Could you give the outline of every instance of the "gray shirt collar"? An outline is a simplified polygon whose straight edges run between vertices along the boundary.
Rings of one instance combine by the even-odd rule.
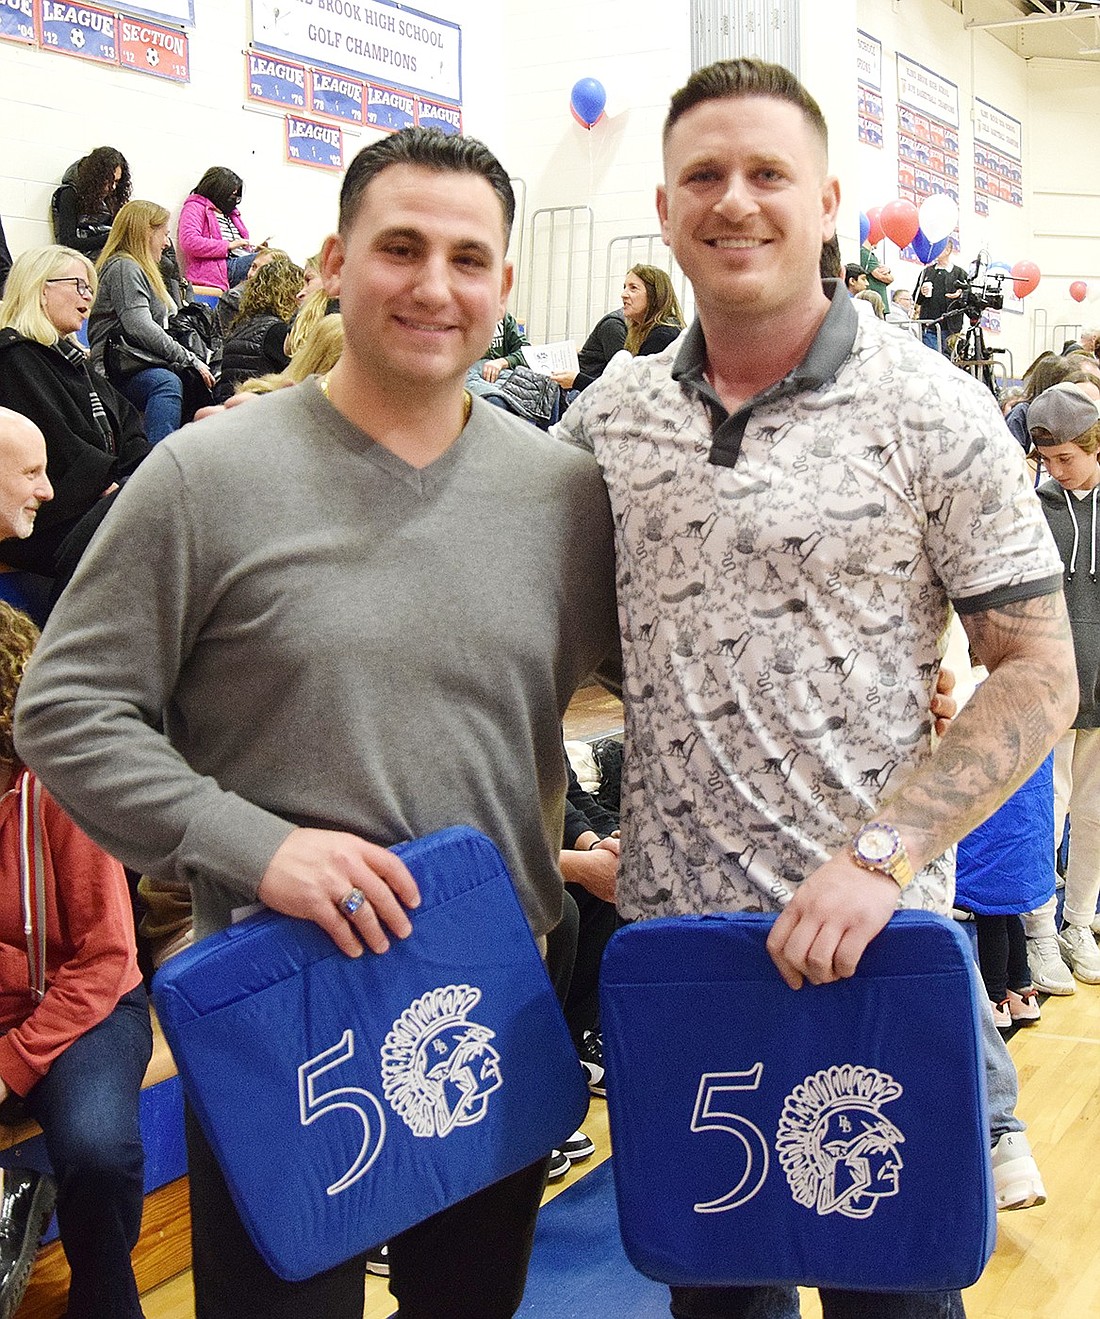
[[[823,290],[830,299],[829,309],[806,355],[788,375],[747,401],[733,414],[728,413],[704,374],[707,362],[706,343],[700,323],[697,318],[686,332],[672,367],[672,376],[687,394],[698,396],[707,405],[712,421],[712,443],[709,461],[718,465],[734,467],[746,427],[754,409],[802,392],[819,388],[836,375],[851,353],[858,326],[858,317],[842,281],[824,281]]]

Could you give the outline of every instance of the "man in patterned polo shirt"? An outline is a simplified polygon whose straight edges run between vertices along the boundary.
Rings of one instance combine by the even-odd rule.
[[[822,244],[834,234],[840,188],[827,171],[826,127],[817,104],[786,69],[737,59],[699,70],[672,100],[664,134],[665,181],[656,195],[663,236],[694,287],[698,319],[672,349],[610,368],[568,411],[559,433],[596,453],[610,491],[616,524],[628,739],[618,905],[628,918],[721,910],[780,910],[767,946],[785,980],[793,987],[848,977],[898,904],[947,912],[953,891],[949,847],[993,811],[1037,766],[1074,715],[1075,671],[1056,552],[992,396],[944,360],[871,318],[858,320],[842,285],[830,299],[817,274]],[[933,753],[928,707],[952,603],[990,676]],[[799,1313],[793,1289],[675,1289],[672,1313],[690,1319],[786,1319]],[[954,1292],[903,1297],[823,1295],[826,1318],[953,1319],[964,1311]]]

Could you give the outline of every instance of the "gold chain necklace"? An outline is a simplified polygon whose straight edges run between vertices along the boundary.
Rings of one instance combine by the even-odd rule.
[[[472,409],[472,394],[468,391],[463,391],[463,410],[462,427],[464,428],[469,421]],[[320,391],[326,399],[329,399],[329,383],[331,371],[319,379],[319,387]]]

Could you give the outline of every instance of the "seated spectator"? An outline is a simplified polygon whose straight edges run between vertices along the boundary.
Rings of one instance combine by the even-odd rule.
[[[300,350],[314,329],[326,315],[338,314],[340,310],[339,299],[330,298],[322,283],[316,285],[302,300],[293,318],[284,351],[292,359]]]
[[[911,292],[904,288],[897,288],[890,293],[890,305],[885,317],[888,322],[907,326],[912,328],[912,316],[914,304]]]
[[[95,149],[68,169],[51,202],[55,236],[57,244],[78,250],[95,262],[104,247],[115,217],[131,196],[131,179],[129,166],[121,152],[109,145]]]
[[[239,175],[226,167],[217,166],[207,170],[183,203],[178,222],[178,244],[186,277],[195,286],[225,290],[244,281],[258,248],[267,247],[267,240],[255,246],[250,242],[248,230],[241,217],[239,207],[243,192],[243,183]]]
[[[28,539],[6,540],[0,547],[0,558],[12,567],[52,577],[57,574],[59,548],[86,516],[93,513],[96,526],[101,515],[96,506],[110,498],[149,452],[139,412],[89,364],[86,352],[75,338],[95,297],[97,274],[88,258],[74,249],[48,245],[22,253],[13,266],[5,299],[0,306],[0,404],[31,419],[45,436],[49,472],[55,499],[42,510]]]
[[[155,202],[137,200],[128,202],[118,213],[98,264],[99,285],[88,326],[93,365],[110,379],[110,362],[104,367],[108,339],[125,342],[152,357],[154,365],[111,380],[144,415],[146,434],[152,445],[179,428],[183,415],[183,373],[192,369],[211,390],[215,380],[204,362],[173,339],[167,332],[168,317],[175,309],[157,264],[168,240],[169,211]]]
[[[244,281],[226,290],[219,298],[216,309],[219,327],[223,336],[227,335],[240,307],[240,303],[249,279],[253,278],[264,265],[278,257],[290,261],[288,253],[279,249],[266,247],[257,250]]]
[[[612,313],[601,319],[578,354],[579,371],[573,379],[554,376],[560,385],[580,391],[601,375],[615,353],[624,349],[632,355],[647,355],[659,352],[673,342],[684,329],[684,318],[670,278],[660,267],[637,264],[625,276],[622,294],[622,341],[619,342],[618,313]]]
[[[885,314],[882,302],[878,294],[868,288],[855,293],[853,301],[857,303],[864,303],[870,306],[873,316],[879,319],[885,319]]]
[[[288,260],[277,259],[264,265],[254,278],[247,280],[240,307],[223,347],[222,373],[214,394],[215,402],[223,402],[233,393],[236,386],[253,377],[285,369],[289,362],[284,347],[304,279],[302,269]]]
[[[12,739],[12,715],[17,690],[38,633],[29,618],[0,603],[0,760],[6,788],[0,807],[0,1030],[0,1117],[9,1122],[32,1116],[41,1126],[57,1186],[57,1222],[71,1274],[67,1305],[68,1319],[133,1319],[142,1313],[130,1257],[139,1235],[143,1208],[143,1152],[139,1121],[139,1093],[152,1048],[149,1012],[136,957],[130,900],[123,868],[88,839],[19,760]],[[5,1221],[3,1272],[8,1293],[0,1298],[3,1314],[15,1313],[48,1211],[18,1233]]]
[[[237,393],[266,393],[302,382],[312,375],[324,376],[333,368],[343,351],[344,341],[343,321],[339,313],[331,313],[320,320],[299,349],[290,359],[289,364],[283,371],[247,380],[238,387]]]
[[[484,357],[469,368],[487,382],[494,382],[503,370],[511,369],[524,364],[523,346],[530,346],[530,341],[511,314],[506,312],[502,320],[498,322],[494,336]]]

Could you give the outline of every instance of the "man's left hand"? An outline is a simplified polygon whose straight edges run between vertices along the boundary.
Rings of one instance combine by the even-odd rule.
[[[485,361],[482,367],[481,373],[483,378],[488,382],[495,382],[508,364],[507,358],[499,358]]]
[[[889,876],[862,869],[844,853],[838,853],[809,875],[778,917],[767,940],[767,949],[788,986],[799,989],[805,979],[817,985],[852,976],[868,943],[882,930],[898,905],[899,887]]]

